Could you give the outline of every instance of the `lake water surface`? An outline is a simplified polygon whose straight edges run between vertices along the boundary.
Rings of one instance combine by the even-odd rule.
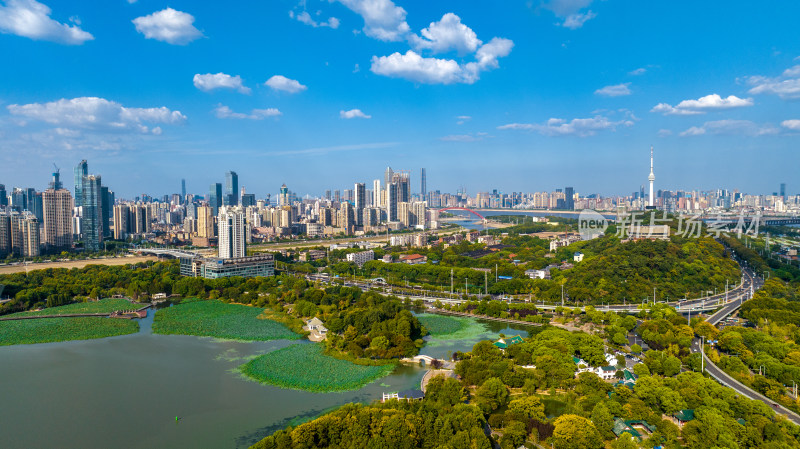
[[[276,388],[245,380],[236,370],[247,358],[293,344],[305,344],[289,341],[244,343],[186,336],[156,335],[151,332],[152,314],[151,310],[147,318],[140,320],[141,331],[136,334],[94,340],[0,347],[0,447],[5,449],[58,448],[244,448],[286,425],[316,416],[332,408],[351,402],[370,402],[380,399],[382,393],[418,387],[425,370],[412,366],[399,366],[391,375],[376,381],[357,391],[323,394]],[[497,338],[497,334],[525,334],[524,327],[509,328],[504,324],[483,321],[485,332],[458,340],[433,340],[420,353],[442,358],[455,351],[468,351],[480,339]]]

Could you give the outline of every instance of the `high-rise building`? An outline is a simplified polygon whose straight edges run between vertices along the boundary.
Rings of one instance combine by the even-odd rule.
[[[357,226],[363,226],[363,210],[366,206],[366,200],[365,183],[355,183],[354,189],[355,217],[356,217],[355,221]]]
[[[400,202],[398,199],[398,184],[393,182],[387,184],[386,193],[386,205],[387,221],[394,222],[398,220],[398,203]]]
[[[49,189],[58,190],[63,189],[63,184],[60,179],[60,170],[56,167],[56,171],[52,173],[52,179],[48,186]]]
[[[113,236],[115,240],[125,240],[129,232],[130,218],[130,206],[123,204],[113,206]]]
[[[373,202],[372,207],[377,208],[382,207],[381,200],[381,182],[378,178],[373,181]]]
[[[112,198],[113,192],[110,192],[107,187],[101,185],[101,199],[102,203],[101,208],[101,212],[102,230],[104,239],[111,237],[111,220],[113,219],[112,212],[113,202]]]
[[[246,239],[247,225],[244,212],[239,208],[233,208],[225,207],[220,210],[218,217],[219,238],[218,253],[218,257],[222,259],[246,257]]]
[[[63,188],[62,184],[58,179],[58,173],[53,173],[53,180],[50,184],[50,188],[44,191],[42,195],[43,205],[43,242],[48,251],[63,250],[70,249],[73,245],[72,218],[73,200],[69,191]]]
[[[565,209],[569,210],[573,210],[575,209],[574,202],[574,191],[573,187],[565,187],[564,193],[565,197],[564,199],[565,201]]]
[[[40,255],[40,238],[39,221],[32,213],[27,213],[20,216],[19,225],[20,239],[21,247],[19,251],[19,254],[25,257],[35,257]]]
[[[278,207],[288,206],[291,205],[290,201],[288,188],[284,182],[280,188]]]
[[[787,199],[786,194],[786,185],[785,183],[781,183],[780,186],[780,195],[784,201],[784,203]]]
[[[204,205],[197,208],[197,231],[198,237],[205,238],[214,238],[216,235],[214,227],[214,217],[212,207]]]
[[[82,206],[83,210],[81,224],[81,232],[85,250],[90,251],[98,251],[102,248],[104,227],[102,222],[104,214],[102,210],[103,204],[101,185],[101,176],[88,175],[83,178],[81,190],[82,196]]]
[[[42,196],[40,192],[36,192],[35,188],[28,188],[24,190],[25,194],[25,209],[33,214],[39,221],[41,224],[43,220],[43,215]]]
[[[423,201],[425,200],[427,192],[426,187],[426,170],[425,168],[421,168],[421,177],[420,184],[421,182],[420,194]]]
[[[88,176],[88,165],[86,160],[82,160],[74,169],[75,201],[75,207],[81,207],[83,204],[83,193],[82,195],[83,179],[84,177]]]
[[[130,219],[134,222],[133,225],[129,225],[130,231],[140,235],[152,232],[151,231],[152,223],[152,209],[146,205],[141,205],[141,204],[131,208]]]
[[[8,200],[5,185],[1,184],[0,185],[0,208],[3,208],[8,205]]]
[[[394,173],[391,167],[387,167],[385,171],[384,180],[384,184],[388,186],[393,180]]]
[[[219,209],[222,205],[222,187],[221,183],[210,184],[209,191],[208,205],[212,208],[213,214],[215,217],[218,213]]]
[[[5,257],[12,252],[11,227],[11,216],[8,214],[0,212],[0,259]]]
[[[237,173],[233,171],[228,171],[225,176],[226,177],[225,194],[223,201],[223,204],[229,206],[234,206],[238,205],[238,193],[239,195],[238,177]]]
[[[182,201],[185,201],[186,197],[186,183],[185,179],[181,179],[181,195]]]

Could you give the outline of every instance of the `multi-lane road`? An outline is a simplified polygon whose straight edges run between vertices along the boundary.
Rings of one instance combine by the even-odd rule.
[[[739,394],[752,400],[761,401],[774,410],[784,415],[795,424],[800,425],[800,415],[786,408],[744,385],[726,373],[714,364],[705,354],[702,346],[704,342],[700,338],[696,338],[691,345],[691,352],[702,353],[704,367],[704,371],[724,386],[731,388]],[[707,318],[707,322],[716,326],[723,320],[735,312],[748,297],[747,294],[739,295]],[[757,290],[763,286],[763,281],[747,268],[743,269],[744,278],[742,286],[748,289]]]

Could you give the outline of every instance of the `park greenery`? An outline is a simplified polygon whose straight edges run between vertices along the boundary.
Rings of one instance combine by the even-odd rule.
[[[400,402],[396,400],[368,405],[350,404],[310,422],[278,431],[253,445],[252,449],[369,448],[387,448],[492,449],[491,441],[484,433],[485,418],[475,407],[464,404],[446,405],[440,402],[426,399],[419,402]]]
[[[309,344],[296,344],[259,356],[240,367],[240,371],[246,376],[259,382],[279,387],[316,392],[334,392],[358,389],[371,382],[390,373],[394,369],[394,365],[366,366],[356,364],[324,354],[324,346],[318,342]]]
[[[341,276],[381,277],[396,285],[411,283],[430,290],[450,290],[451,284],[463,294],[475,295],[483,293],[525,295],[536,301],[561,301],[563,285],[567,301],[583,304],[592,304],[652,301],[655,292],[658,301],[705,296],[709,290],[724,289],[726,281],[735,282],[741,277],[737,264],[728,258],[724,246],[704,234],[698,237],[680,234],[678,219],[664,222],[672,227],[672,235],[669,240],[649,240],[627,241],[610,227],[606,236],[586,241],[578,241],[550,252],[550,239],[534,233],[546,231],[552,232],[564,226],[553,227],[543,223],[528,223],[494,231],[502,244],[489,247],[482,243],[461,242],[452,244],[436,243],[429,247],[408,249],[396,247],[389,251],[395,259],[400,255],[416,253],[428,257],[428,264],[385,263],[378,260],[367,262],[362,267],[343,261],[346,250],[332,251],[330,271]],[[549,269],[549,279],[529,279],[525,271]],[[573,263],[574,252],[583,252],[584,261]],[[376,258],[388,251],[376,250]]]
[[[190,297],[220,301],[181,305],[159,311],[154,322],[154,332],[183,333],[239,339],[261,339],[284,338],[293,334],[271,321],[277,321],[297,333],[302,333],[302,321],[318,316],[330,331],[326,344],[330,354],[360,363],[386,363],[381,361],[416,355],[423,344],[423,329],[419,322],[398,298],[338,285],[324,287],[291,275],[280,275],[264,278],[222,278],[213,280],[180,276],[178,261],[152,263],[140,263],[128,266],[106,266],[94,265],[79,269],[48,269],[0,276],[0,283],[5,285],[5,293],[14,299],[0,306],[0,314],[24,311],[34,308],[52,307],[115,295],[124,295],[137,300],[148,300],[157,293],[184,298]],[[236,310],[252,319],[244,324],[224,310]],[[238,303],[242,309],[224,308],[222,303]],[[255,320],[262,312],[264,320]]]
[[[487,341],[478,342],[469,353],[455,353],[460,380],[438,376],[429,383],[425,399],[417,402],[391,401],[369,405],[349,405],[308,423],[279,431],[256,444],[253,448],[370,447],[447,448],[468,447],[492,447],[482,431],[486,422],[494,432],[492,438],[502,448],[532,447],[534,441],[559,449],[635,448],[661,446],[667,448],[786,448],[799,446],[800,429],[778,416],[765,404],[747,399],[697,372],[682,370],[681,359],[665,350],[648,352],[645,362],[635,366],[638,378],[633,386],[603,381],[595,373],[583,372],[576,376],[576,357],[593,366],[604,365],[605,341],[596,335],[545,327],[534,330],[529,338],[502,351]],[[646,423],[653,430],[643,433],[644,443],[623,433],[619,437],[611,431],[619,420]],[[683,410],[692,410],[695,418],[680,423],[672,416]],[[659,310],[650,313],[655,321],[664,319]],[[621,319],[615,320],[617,326],[623,326]],[[457,420],[451,419],[452,413],[461,417]]]
[[[253,341],[263,341],[281,339],[299,339],[301,336],[293,332],[282,324],[268,319],[259,319],[264,309],[256,307],[234,304],[227,304],[217,300],[205,300],[203,301],[193,301],[161,309],[156,312],[153,324],[153,332],[157,334],[207,336],[225,339]]]
[[[132,320],[101,317],[74,317],[70,318],[44,318],[0,321],[0,346],[7,345],[44,343],[96,339],[135,333],[139,330],[138,322]]]

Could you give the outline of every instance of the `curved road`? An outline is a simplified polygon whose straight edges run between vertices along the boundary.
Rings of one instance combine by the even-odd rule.
[[[796,425],[800,425],[800,415],[778,404],[774,401],[751,389],[738,381],[726,373],[714,364],[701,350],[701,339],[697,338],[692,342],[691,351],[695,353],[702,353],[705,366],[705,371],[714,379],[725,386],[731,388],[739,394],[752,400],[761,401],[776,412],[784,415]],[[715,326],[721,321],[736,311],[741,305],[746,298],[746,294],[734,299],[719,310],[708,317],[706,321]],[[742,285],[752,286],[753,290],[757,290],[763,286],[763,281],[759,278],[750,270],[746,268],[742,270],[746,278]]]

